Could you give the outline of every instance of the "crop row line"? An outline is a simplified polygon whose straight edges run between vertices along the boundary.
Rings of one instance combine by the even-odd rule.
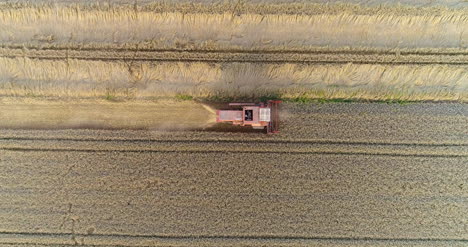
[[[221,143],[246,144],[310,144],[333,145],[340,145],[369,146],[369,145],[376,146],[408,146],[437,147],[463,147],[468,146],[468,143],[429,143],[407,142],[391,142],[357,141],[347,141],[325,140],[274,140],[254,139],[244,140],[222,139],[147,139],[125,139],[109,138],[105,139],[85,138],[58,138],[36,137],[0,137],[0,141],[56,141],[58,142],[62,141],[83,142],[111,142],[134,143],[204,143],[202,144],[211,143],[216,144]]]
[[[443,153],[445,154],[417,153],[379,152],[346,151],[318,151],[313,150],[309,151],[281,150],[256,150],[252,149],[248,150],[199,150],[195,149],[191,150],[172,150],[168,149],[164,150],[160,149],[87,149],[65,148],[46,148],[24,147],[0,147],[0,150],[20,152],[70,152],[93,153],[177,153],[200,154],[231,154],[235,153],[250,154],[278,154],[301,155],[332,155],[365,156],[379,156],[402,157],[414,157],[437,158],[468,158],[468,154],[451,154]]]
[[[394,237],[396,238],[374,237],[337,237],[315,236],[305,236],[283,235],[202,235],[204,234],[196,235],[164,235],[150,234],[152,235],[134,234],[100,233],[95,233],[91,235],[80,233],[74,233],[74,237],[92,237],[113,238],[111,237],[120,238],[147,238],[160,239],[183,240],[267,240],[310,240],[333,241],[370,241],[393,242],[399,241],[412,242],[440,242],[463,243],[468,242],[468,239],[444,238],[402,238]],[[71,233],[37,232],[25,232],[1,231],[0,235],[16,235],[46,237],[64,237],[71,236]]]
[[[457,51],[437,51],[431,50],[427,51],[409,50],[363,50],[355,49],[351,50],[347,49],[328,49],[306,50],[299,50],[295,49],[287,50],[276,50],[258,49],[254,50],[240,49],[186,49],[164,48],[157,48],[107,47],[41,47],[18,45],[10,45],[0,44],[0,48],[5,49],[22,49],[40,51],[92,51],[115,52],[176,52],[183,53],[187,52],[204,53],[223,53],[262,54],[333,54],[340,55],[344,54],[359,55],[394,55],[398,53],[403,56],[407,55],[430,56],[441,56],[439,55],[449,56],[468,55],[468,51],[463,50]]]
[[[134,61],[149,62],[153,61],[168,62],[226,62],[249,63],[295,63],[318,64],[344,64],[348,63],[363,64],[391,64],[395,65],[406,64],[417,64],[422,65],[435,64],[468,65],[468,54],[438,55],[431,55],[377,54],[365,55],[357,53],[355,54],[330,54],[321,52],[305,54],[297,53],[264,53],[260,52],[252,53],[225,52],[175,51],[128,52],[110,51],[62,50],[20,50],[0,49],[0,57],[11,58],[25,58],[47,60],[65,60],[70,59],[100,61]]]

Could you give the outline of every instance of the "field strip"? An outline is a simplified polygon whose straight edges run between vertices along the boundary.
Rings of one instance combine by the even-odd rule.
[[[42,243],[48,245],[56,245],[68,242],[71,242],[71,238],[77,239],[81,238],[85,238],[86,244],[109,246],[113,244],[103,244],[121,240],[128,243],[132,240],[136,242],[157,241],[165,241],[169,240],[178,241],[249,241],[273,241],[277,242],[288,241],[330,241],[347,242],[351,241],[368,242],[382,242],[386,243],[390,242],[394,243],[396,242],[427,243],[434,242],[450,244],[457,244],[467,243],[468,239],[442,238],[413,238],[357,237],[338,237],[318,236],[262,235],[201,235],[192,234],[182,235],[156,234],[152,235],[134,234],[100,233],[91,234],[73,233],[33,232],[25,232],[3,231],[0,234],[1,244],[38,244]],[[55,243],[43,243],[48,238],[52,238]],[[134,245],[137,246],[145,246],[143,245]]]
[[[92,153],[96,152],[169,153],[196,153],[200,154],[207,153],[249,153],[260,154],[264,153],[275,154],[307,154],[350,155],[366,155],[424,157],[443,157],[456,158],[468,157],[467,143],[441,143],[391,142],[353,141],[329,140],[271,140],[257,139],[246,140],[224,139],[146,139],[129,139],[107,138],[102,139],[86,138],[33,137],[0,137],[0,149],[8,151],[37,152],[83,152]]]
[[[0,57],[11,58],[25,58],[51,60],[75,59],[80,60],[115,61],[134,61],[149,62],[153,61],[180,62],[228,62],[251,63],[310,63],[319,64],[334,63],[343,64],[347,63],[366,64],[437,64],[468,65],[468,53],[431,53],[404,52],[399,53],[393,52],[377,52],[355,51],[348,51],[341,53],[333,51],[326,51],[304,52],[299,51],[293,52],[238,51],[205,51],[154,50],[140,51],[118,50],[93,50],[79,49],[65,50],[59,49],[55,50],[51,49],[37,50],[0,48]]]
[[[149,139],[139,138],[126,139],[114,138],[77,138],[55,137],[20,137],[0,136],[0,141],[61,141],[84,142],[127,142],[131,143],[135,142],[148,143],[225,143],[243,144],[247,143],[266,144],[313,144],[346,145],[364,145],[393,146],[416,146],[439,147],[463,147],[468,146],[468,143],[445,142],[443,143],[415,142],[393,142],[371,141],[354,141],[338,140],[316,139],[276,139],[272,140],[264,139],[244,139],[240,140],[230,139],[155,139],[147,138]]]
[[[97,47],[87,47],[77,46],[73,47],[72,45],[65,47],[56,46],[52,47],[43,47],[20,45],[10,45],[0,44],[0,50],[6,52],[19,52],[24,54],[24,52],[31,52],[35,53],[42,52],[66,52],[64,54],[78,52],[106,52],[108,53],[117,52],[135,55],[135,53],[142,52],[153,52],[157,53],[170,52],[176,52],[181,53],[186,52],[190,53],[219,54],[230,54],[234,53],[241,54],[322,54],[340,55],[347,54],[353,55],[357,54],[364,55],[413,55],[426,56],[433,55],[440,56],[445,55],[449,56],[468,55],[468,49],[457,49],[453,50],[439,49],[422,50],[414,49],[363,49],[355,48],[351,49],[335,48],[322,48],[318,47],[314,49],[260,49],[234,49],[185,49],[163,48],[144,48],[130,47],[128,48],[119,46]]]
[[[342,48],[338,47],[334,48],[327,48],[317,47],[310,49],[287,49],[287,47],[280,49],[266,49],[262,48],[254,49],[235,48],[225,49],[204,49],[200,48],[196,49],[172,48],[150,48],[128,47],[109,45],[111,46],[93,47],[82,46],[87,44],[80,44],[80,46],[73,46],[73,44],[68,44],[65,46],[39,46],[17,45],[0,44],[0,49],[11,50],[17,50],[56,51],[92,51],[123,52],[192,52],[215,53],[236,53],[255,54],[259,53],[266,54],[292,54],[312,54],[316,53],[331,54],[353,54],[374,55],[382,54],[395,55],[397,51],[396,49],[391,49],[383,48],[379,49],[375,48],[372,49],[368,48]],[[417,49],[411,49],[406,48],[397,50],[401,55],[468,55],[468,49],[458,48],[436,48],[423,50]]]
[[[257,150],[253,149],[247,150],[238,150],[234,149],[216,150],[194,149],[185,149],[181,150],[173,149],[93,149],[59,148],[47,148],[25,147],[10,147],[0,146],[0,150],[20,152],[70,152],[93,153],[103,153],[107,152],[116,153],[178,153],[201,154],[230,154],[234,153],[251,154],[273,154],[318,155],[342,155],[379,156],[402,157],[418,157],[441,158],[468,158],[468,153],[428,153],[406,152],[384,152],[376,151],[378,152],[356,151],[336,151],[314,150],[301,151],[291,150]]]

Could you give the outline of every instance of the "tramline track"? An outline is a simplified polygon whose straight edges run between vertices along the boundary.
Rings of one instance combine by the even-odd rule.
[[[219,51],[191,50],[145,50],[105,49],[72,49],[68,50],[60,49],[36,49],[0,48],[0,57],[11,58],[25,58],[47,60],[59,60],[70,59],[100,61],[168,62],[211,62],[215,63],[224,62],[255,63],[279,63],[342,64],[350,63],[363,64],[417,64],[421,65],[428,64],[468,65],[468,53],[450,53],[444,52],[438,53],[430,52],[426,53],[412,52],[400,52],[402,53],[388,52],[348,51],[310,51],[306,52],[296,51],[277,52],[265,51],[235,51],[223,50]]]

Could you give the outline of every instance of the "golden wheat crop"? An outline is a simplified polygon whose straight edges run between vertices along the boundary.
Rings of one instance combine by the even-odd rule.
[[[128,48],[136,50],[169,48],[186,49],[214,49],[258,50],[331,51],[339,55],[340,51],[357,50],[361,52],[370,51],[399,51],[466,53],[468,45],[468,15],[466,9],[450,9],[441,7],[419,8],[400,6],[365,6],[346,4],[279,3],[275,4],[249,3],[241,1],[220,3],[212,5],[180,3],[151,3],[143,5],[84,4],[62,5],[58,4],[6,3],[0,4],[0,47],[27,47],[31,49],[51,48],[70,49],[97,47],[109,49]],[[231,63],[133,63],[129,65],[125,62],[84,61],[69,59],[51,61],[0,57],[0,94],[5,95],[30,96],[147,98],[181,94],[199,97],[258,97],[268,95],[280,95],[284,97],[429,100],[457,100],[466,101],[468,96],[468,74],[466,66],[422,65],[335,64],[323,65]]]
[[[236,13],[232,8],[220,6],[217,11],[209,12],[204,5],[194,5],[186,11],[183,7],[173,8],[173,12],[161,12],[171,7],[150,7],[135,8],[131,6],[115,6],[106,8],[100,5],[88,6],[21,5],[17,6],[8,5],[0,8],[0,43],[7,44],[38,45],[45,44],[66,45],[94,44],[98,45],[107,44],[121,45],[126,44],[140,44],[140,48],[151,47],[163,47],[186,48],[203,46],[248,48],[255,47],[297,48],[310,46],[404,48],[468,48],[468,16],[464,10],[436,9],[432,8],[415,10],[402,8],[400,13],[393,8],[373,8],[350,5],[340,5],[331,8],[312,6],[317,7],[315,11],[293,13],[291,9],[282,4],[285,10],[282,14],[277,7],[271,11],[249,11],[250,7],[239,8]],[[202,12],[196,12],[196,8],[200,8]]]
[[[468,97],[468,68],[464,66],[432,65],[383,65],[361,64],[333,64],[329,65],[311,64],[307,65],[295,64],[271,64],[229,63],[223,64],[170,62],[160,63],[141,63],[130,66],[123,62],[88,61],[78,60],[60,61],[0,58],[0,94],[11,96],[99,97],[122,97],[131,99],[170,96],[185,94],[197,97],[260,97],[266,95],[280,95],[286,97],[374,99],[378,100],[393,99],[416,100],[457,100],[466,101]]]

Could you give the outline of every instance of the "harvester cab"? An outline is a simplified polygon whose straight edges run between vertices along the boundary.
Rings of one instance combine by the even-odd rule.
[[[229,106],[234,109],[224,110],[218,110],[217,115],[216,122],[228,122],[234,125],[243,126],[252,126],[253,129],[266,129],[267,133],[279,133],[279,115],[278,108],[281,101],[277,100],[271,100],[266,103],[230,103]]]

